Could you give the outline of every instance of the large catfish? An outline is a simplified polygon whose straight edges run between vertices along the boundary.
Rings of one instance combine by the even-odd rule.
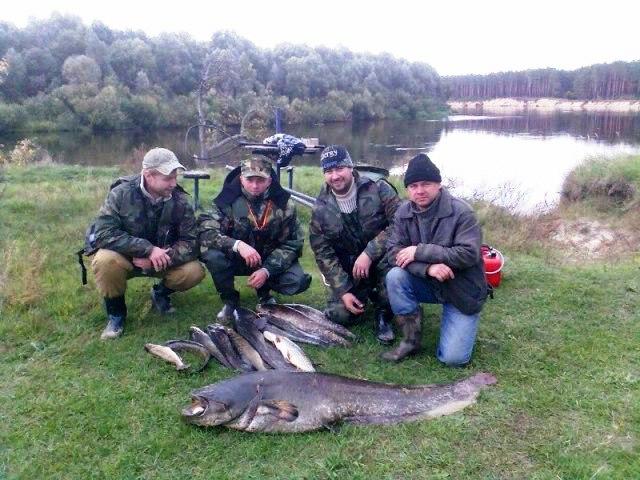
[[[496,383],[496,378],[488,373],[479,373],[451,384],[407,386],[377,383],[329,374],[271,370],[263,372],[248,373],[201,388],[192,392],[192,404],[181,412],[186,421],[203,426],[221,425],[230,428],[252,432],[302,432],[316,430],[342,422],[361,424],[389,424],[431,418],[456,412],[475,402],[480,389]]]

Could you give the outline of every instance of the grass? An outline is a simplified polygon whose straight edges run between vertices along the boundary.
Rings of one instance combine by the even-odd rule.
[[[454,381],[478,371],[493,372],[500,384],[482,393],[477,404],[453,415],[429,421],[391,426],[343,426],[337,430],[295,435],[263,435],[190,426],[180,420],[179,409],[189,401],[190,390],[229,377],[232,373],[213,364],[201,374],[182,375],[144,352],[142,344],[186,336],[190,324],[207,325],[221,306],[209,278],[189,292],[174,295],[179,313],[167,320],[151,310],[148,279],[131,280],[127,294],[130,314],[124,338],[106,344],[98,339],[105,322],[101,301],[92,283],[82,288],[74,251],[81,247],[84,231],[102,202],[116,168],[54,167],[7,168],[0,183],[1,244],[0,286],[0,478],[285,478],[289,479],[380,478],[522,478],[543,479],[638,478],[640,474],[640,362],[637,349],[640,337],[639,252],[617,262],[565,265],[516,218],[481,207],[486,239],[509,257],[502,285],[484,309],[473,363],[464,369],[445,369],[434,358],[439,308],[426,305],[425,352],[396,366],[378,360],[382,348],[373,339],[370,323],[354,327],[361,340],[350,349],[304,347],[311,358],[325,371],[375,380],[410,384]],[[295,300],[322,308],[325,292],[307,244],[301,263],[314,277],[310,290]],[[318,170],[309,167],[298,170],[296,188],[315,195],[322,183]],[[224,172],[218,169],[202,189],[207,202],[221,185]],[[243,288],[243,304],[253,306],[256,297]],[[309,212],[299,207],[303,224],[308,224]]]

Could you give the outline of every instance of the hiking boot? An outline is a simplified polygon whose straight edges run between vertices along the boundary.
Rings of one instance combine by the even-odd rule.
[[[116,315],[108,315],[108,323],[101,335],[101,340],[114,339],[122,335],[123,331],[125,317]]]
[[[113,298],[104,298],[104,304],[108,319],[108,323],[102,333],[100,338],[103,340],[116,338],[122,335],[124,324],[127,314],[127,309],[124,295]]]
[[[399,345],[395,348],[382,354],[381,358],[388,361],[398,362],[405,358],[409,355],[417,353],[421,347],[421,332],[422,312],[419,308],[416,312],[409,314],[396,316],[396,322],[401,329],[403,334],[403,338]]]
[[[171,305],[170,294],[175,291],[166,287],[162,282],[153,286],[151,292],[151,298],[153,306],[156,310],[156,311],[162,315],[171,314],[177,310]]]
[[[228,325],[232,324],[234,317],[234,312],[237,305],[225,303],[222,308],[216,316],[216,318],[219,323]]]
[[[395,338],[391,323],[392,315],[388,309],[377,309],[374,318],[376,339],[383,345],[390,345]]]

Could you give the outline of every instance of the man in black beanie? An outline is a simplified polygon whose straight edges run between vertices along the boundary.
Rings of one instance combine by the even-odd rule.
[[[396,348],[383,354],[385,360],[398,361],[419,351],[421,344],[421,330],[422,314],[420,303],[437,303],[443,305],[440,336],[436,356],[443,363],[450,366],[460,366],[469,362],[475,341],[480,312],[487,296],[487,290],[482,257],[480,251],[482,236],[480,226],[470,206],[462,200],[454,197],[441,185],[440,171],[424,153],[410,160],[404,179],[409,199],[400,206],[395,215],[393,229],[387,244],[389,263],[396,266],[387,273],[386,284],[391,305],[397,323],[402,330],[403,340]]]
[[[330,295],[325,313],[330,320],[343,324],[350,324],[362,318],[367,300],[371,299],[375,307],[375,327],[377,339],[384,344],[390,344],[394,338],[391,322],[393,317],[385,289],[384,278],[390,267],[386,260],[386,244],[394,213],[401,202],[394,188],[384,179],[374,180],[357,171],[346,148],[339,145],[333,145],[324,149],[321,155],[321,161],[325,182],[315,203],[309,228],[311,247],[325,284],[329,287]]]

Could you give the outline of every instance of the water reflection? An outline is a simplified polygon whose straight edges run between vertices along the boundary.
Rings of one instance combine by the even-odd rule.
[[[477,116],[452,116],[445,121],[417,122],[391,120],[359,124],[332,124],[309,126],[294,126],[286,132],[302,137],[318,137],[323,144],[337,143],[346,145],[357,162],[387,167],[400,173],[410,158],[422,151],[427,152],[449,180],[464,194],[479,192],[486,196],[497,196],[509,207],[526,210],[557,201],[559,189],[566,173],[586,158],[592,156],[612,157],[624,153],[640,153],[640,115],[626,115],[614,113],[556,113],[547,115],[532,113],[527,115]],[[145,151],[155,146],[162,146],[174,150],[185,164],[191,167],[197,166],[189,155],[198,151],[195,134],[184,147],[185,130],[146,132],[121,132],[104,135],[65,133],[28,135],[48,151],[54,162],[88,165],[137,164]],[[237,150],[212,161],[212,165],[236,164],[244,152]],[[0,138],[6,154],[25,135]],[[316,155],[295,159],[294,164],[318,164],[319,160]],[[267,136],[270,132],[255,132],[256,142]]]

